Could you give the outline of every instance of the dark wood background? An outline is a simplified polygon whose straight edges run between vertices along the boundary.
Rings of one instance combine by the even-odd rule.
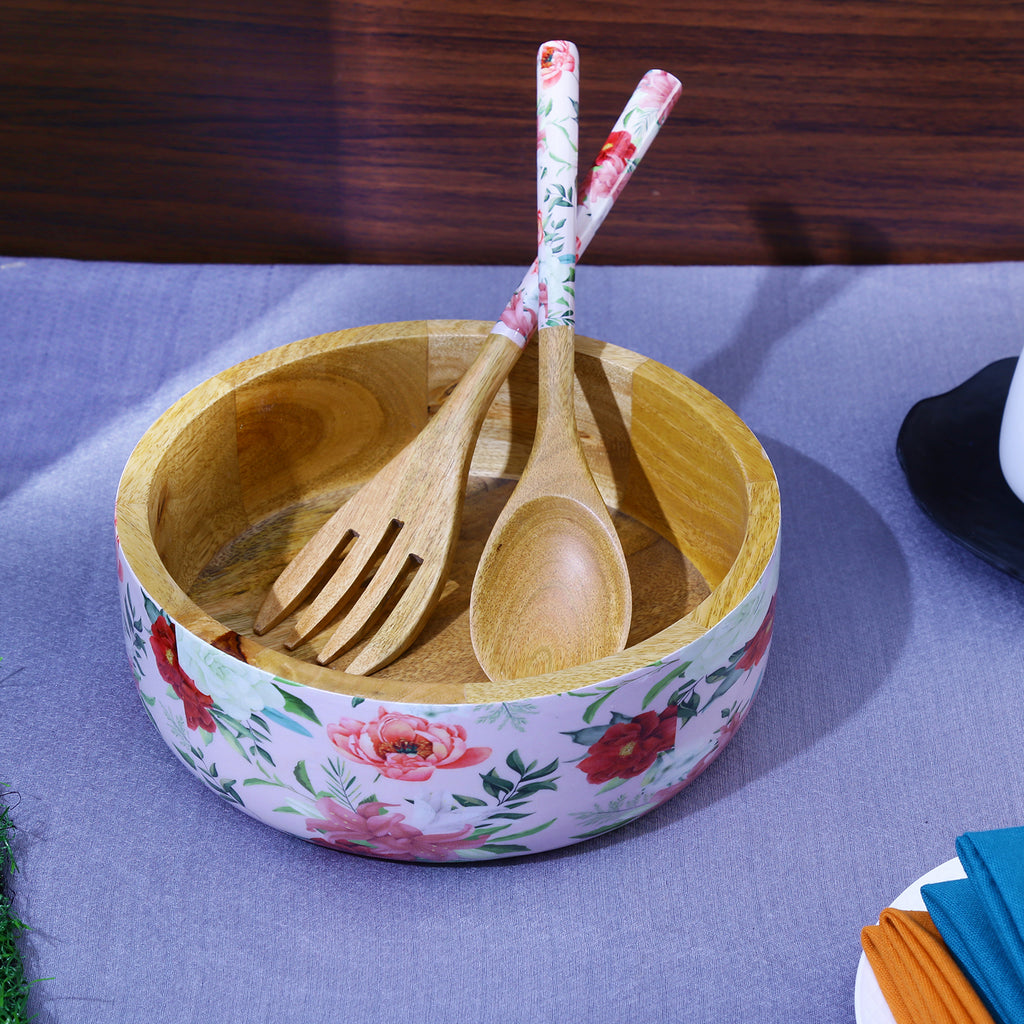
[[[587,261],[609,263],[714,263],[909,262],[1024,258],[1024,4],[1002,0],[613,0],[553,3],[474,0],[3,0],[0,4],[0,252],[11,255],[174,261],[529,262],[534,247],[534,54],[545,38],[569,37],[581,48],[581,157],[591,159],[642,72],[660,66],[683,80],[683,99],[589,251]]]

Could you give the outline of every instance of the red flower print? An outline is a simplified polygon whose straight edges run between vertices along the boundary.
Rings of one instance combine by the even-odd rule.
[[[744,652],[736,664],[736,668],[745,671],[754,667],[762,660],[768,649],[774,624],[776,598],[773,594],[768,611],[757,632],[745,647]]]
[[[455,769],[479,764],[491,755],[491,747],[468,747],[466,730],[461,726],[433,723],[421,717],[388,711],[381,706],[376,720],[369,723],[348,719],[327,727],[328,736],[342,755],[356,762],[373,766],[385,777],[410,781],[424,781],[430,778],[436,769]]]
[[[615,197],[627,180],[623,174],[629,161],[637,153],[630,132],[622,131],[611,132],[603,147],[587,180],[586,193],[591,200],[610,196]]]
[[[587,775],[587,781],[593,784],[602,784],[617,778],[632,778],[641,774],[651,766],[660,754],[674,746],[677,718],[677,707],[670,706],[659,715],[653,711],[642,713],[629,721],[612,724],[598,741],[588,748],[588,756],[577,765]]]
[[[405,823],[405,815],[399,812],[390,813],[387,808],[394,806],[373,801],[362,804],[354,811],[342,806],[330,798],[322,798],[316,802],[317,809],[324,817],[306,819],[306,830],[320,835],[311,841],[316,844],[348,852],[406,861],[422,860],[439,862],[447,860],[458,850],[479,847],[487,841],[487,835],[474,839],[466,838],[474,827],[467,823],[454,832],[426,834],[419,829]]]
[[[183,703],[188,727],[194,730],[200,727],[211,734],[216,730],[216,724],[208,710],[213,702],[212,697],[200,691],[192,680],[181,668],[177,653],[175,627],[161,614],[154,622],[149,642],[155,656],[157,668],[161,676],[170,686]]]
[[[156,657],[157,668],[164,680],[173,685],[181,672],[177,654],[175,628],[169,624],[164,616],[160,615],[153,623],[150,639],[150,645]]]
[[[544,46],[540,55],[540,76],[544,87],[548,88],[559,80],[563,72],[572,72],[575,67],[575,60],[569,43],[565,41],[555,41]]]

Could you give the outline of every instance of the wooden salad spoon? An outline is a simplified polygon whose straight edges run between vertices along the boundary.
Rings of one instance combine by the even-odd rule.
[[[486,412],[536,325],[539,302],[538,266],[535,260],[463,378],[420,434],[356,492],[309,540],[272,585],[256,616],[254,632],[261,636],[312,599],[298,616],[287,646],[292,649],[326,627],[344,609],[345,613],[317,657],[320,664],[329,664],[366,634],[382,611],[387,616],[346,671],[367,675],[389,663],[413,642],[440,599],[449,571],[461,522],[466,483],[475,442]],[[584,251],[673,108],[682,88],[676,77],[657,68],[644,75],[618,119],[581,188],[577,215],[578,255]],[[412,577],[395,602],[393,593],[407,575]]]
[[[493,681],[552,672],[601,658],[624,648],[630,625],[632,598],[624,553],[607,508],[595,483],[580,442],[574,408],[574,302],[578,81],[578,56],[572,43],[559,41],[543,44],[538,55],[538,207],[541,226],[538,257],[541,291],[539,392],[536,433],[529,460],[485,547],[471,590],[470,622],[473,647],[483,669]]]

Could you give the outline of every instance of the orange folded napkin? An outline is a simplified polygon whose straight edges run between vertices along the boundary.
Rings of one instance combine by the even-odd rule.
[[[862,945],[884,997],[897,1024],[995,1024],[980,998],[951,956],[928,912],[886,908],[880,913],[879,924],[862,928]]]

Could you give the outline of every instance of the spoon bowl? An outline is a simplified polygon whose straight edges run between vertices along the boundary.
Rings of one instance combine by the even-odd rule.
[[[516,579],[521,590],[513,597],[499,587],[488,584],[477,592],[475,602],[476,621],[489,623],[486,630],[477,629],[474,636],[478,658],[489,667],[492,674],[506,678],[552,672],[565,665],[588,663],[624,646],[628,630],[629,594],[620,586],[621,576],[617,562],[622,548],[609,537],[606,525],[586,506],[558,496],[530,500],[517,508],[504,525],[505,535],[523,539],[523,543],[501,543],[491,552],[487,579]],[[520,637],[523,623],[520,607],[530,608],[528,642]],[[529,574],[521,571],[523,564],[531,567]]]

